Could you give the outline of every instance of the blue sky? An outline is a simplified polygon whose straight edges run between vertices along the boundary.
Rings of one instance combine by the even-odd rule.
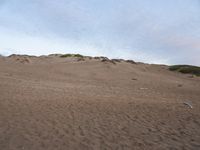
[[[0,53],[4,55],[8,55],[12,53],[38,55],[54,53],[80,53],[86,55],[101,55],[113,58],[119,58],[132,59],[149,63],[180,64],[189,64],[200,65],[200,0],[52,0],[0,0]]]

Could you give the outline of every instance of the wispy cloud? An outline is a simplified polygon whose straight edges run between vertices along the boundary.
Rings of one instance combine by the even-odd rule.
[[[85,1],[79,0],[56,0],[52,1],[46,0],[23,0],[19,1],[15,0],[0,1],[0,53],[7,54],[14,52],[39,55],[51,53],[80,53],[88,55],[105,55],[109,57],[118,57],[153,63],[165,63],[169,64],[178,63],[187,63],[200,65],[200,28],[200,5],[199,0],[168,0],[170,1],[162,0],[125,0],[89,0]]]

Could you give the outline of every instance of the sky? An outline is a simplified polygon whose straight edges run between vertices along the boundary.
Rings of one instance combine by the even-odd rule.
[[[5,55],[16,54],[45,55],[55,53],[79,53],[84,55],[97,56],[106,56],[110,58],[118,58],[131,59],[138,61],[149,63],[166,64],[185,64],[200,65],[200,0],[51,0],[0,0],[0,54]]]

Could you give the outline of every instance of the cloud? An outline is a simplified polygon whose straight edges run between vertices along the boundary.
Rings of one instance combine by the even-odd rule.
[[[19,1],[15,0],[7,0],[5,1],[0,1],[0,40],[2,41],[0,45],[0,53],[6,53],[5,50],[12,49],[20,53],[34,54],[61,53],[69,52],[80,53],[90,55],[105,55],[109,57],[119,57],[132,59],[152,63],[165,63],[169,64],[178,63],[187,63],[200,65],[199,58],[200,54],[199,50],[200,20],[200,6],[198,0],[171,0],[167,1],[163,0],[154,0],[150,1],[146,0],[128,0],[124,1],[120,0],[89,0],[85,1],[79,0],[56,0],[52,1],[46,0],[23,0]]]

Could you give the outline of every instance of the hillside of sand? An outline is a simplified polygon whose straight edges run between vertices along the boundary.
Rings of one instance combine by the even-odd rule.
[[[88,57],[81,58],[71,57],[61,58],[60,55],[53,55],[36,57],[32,56],[13,55],[9,57],[0,57],[0,149],[5,150],[145,150],[196,150],[200,149],[200,77],[193,76],[169,71],[168,66],[162,65],[154,65],[122,60],[109,60],[105,58],[97,57],[96,58]]]

